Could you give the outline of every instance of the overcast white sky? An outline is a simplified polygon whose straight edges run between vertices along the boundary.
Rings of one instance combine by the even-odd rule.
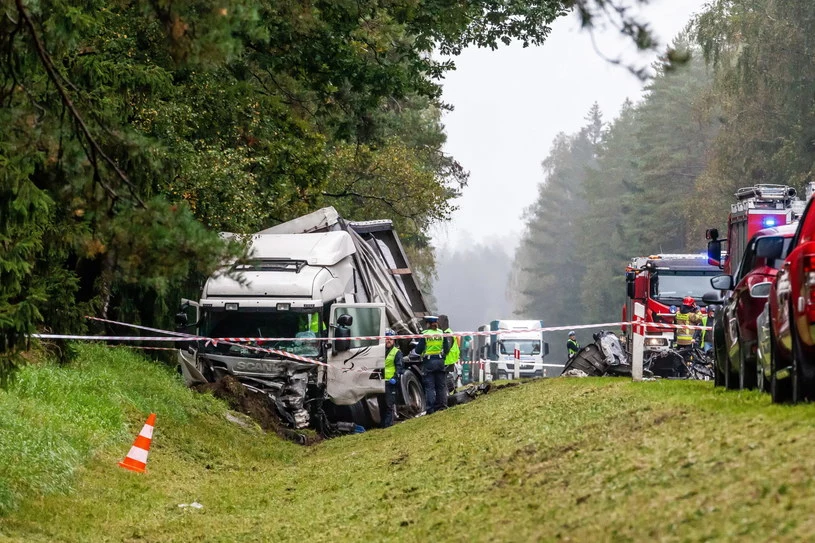
[[[445,78],[443,100],[456,108],[443,118],[448,137],[446,152],[453,155],[470,173],[470,180],[451,222],[435,229],[434,238],[437,248],[442,249],[449,245],[457,248],[498,238],[513,246],[523,229],[522,211],[537,197],[537,187],[543,178],[540,163],[547,155],[554,137],[560,132],[572,133],[580,128],[591,105],[597,100],[607,122],[615,118],[626,97],[638,102],[643,84],[624,68],[607,63],[593,47],[589,33],[581,32],[575,15],[557,20],[544,46],[524,48],[516,44],[496,50],[468,49],[455,59],[457,69]],[[662,44],[667,44],[705,4],[705,0],[653,0],[642,12]],[[598,48],[609,58],[626,54],[640,65],[648,65],[657,55],[632,57],[632,48],[611,29],[598,37]]]

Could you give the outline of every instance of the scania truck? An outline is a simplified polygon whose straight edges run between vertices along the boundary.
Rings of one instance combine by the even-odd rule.
[[[419,334],[427,306],[390,220],[355,222],[343,220],[334,208],[330,207],[250,235],[248,259],[233,263],[209,277],[198,300],[184,300],[179,325],[193,312],[195,334],[214,341],[196,341],[179,351],[179,367],[188,384],[211,382],[228,375],[255,391],[270,396],[282,417],[297,429],[341,420],[368,427],[380,422],[379,398],[384,392],[385,329],[391,328],[400,334]],[[401,380],[397,411],[406,418],[425,411],[425,397],[421,382],[421,368],[405,359],[408,368]],[[370,335],[381,339],[352,339]],[[403,343],[405,353],[410,349],[407,341]]]

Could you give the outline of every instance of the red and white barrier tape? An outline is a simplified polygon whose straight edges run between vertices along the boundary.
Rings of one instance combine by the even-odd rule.
[[[58,334],[33,334],[32,337],[43,339],[65,339],[99,341],[179,342],[202,341],[214,344],[220,343],[231,344],[289,341],[305,342],[310,341],[324,341],[328,339],[339,339],[351,341],[380,340],[390,337],[394,339],[419,339],[428,337],[423,334],[406,334],[391,336],[357,336],[345,338],[305,337],[288,338],[284,337],[230,337],[212,338],[187,334],[94,317],[87,316],[88,319],[148,331],[167,334],[167,336],[101,336]],[[712,327],[696,325],[680,325],[667,323],[639,322],[610,322],[593,324],[506,330],[474,331],[433,334],[437,336],[448,337],[504,335],[511,339],[513,335],[519,334],[581,329],[604,328],[627,325],[648,328],[663,328],[667,329],[682,328],[692,330],[712,330]],[[251,346],[240,345],[241,346],[275,354],[285,352],[288,356],[314,360],[284,351]]]
[[[165,341],[204,341],[208,344],[216,345],[220,341],[209,338],[154,328],[115,321],[96,317],[86,316],[89,319],[143,330],[153,332],[165,333],[175,337],[164,338]],[[327,367],[331,367],[327,363],[310,358],[279,350],[247,345],[243,345],[225,340],[220,340],[221,343],[237,346],[258,352],[263,352],[269,354],[273,354],[303,362]],[[100,336],[89,336],[93,338]]]
[[[207,341],[209,338],[197,336],[183,337],[157,337],[135,336],[104,336],[82,335],[54,334],[32,334],[31,337],[39,339],[65,339],[76,340],[99,341],[118,341],[127,342],[132,341],[155,342],[178,342],[201,341]]]

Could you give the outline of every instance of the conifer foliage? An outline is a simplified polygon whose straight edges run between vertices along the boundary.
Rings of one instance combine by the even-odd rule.
[[[624,269],[631,257],[664,252],[703,252],[705,228],[723,227],[737,188],[762,183],[788,184],[803,192],[804,184],[814,181],[815,147],[815,69],[811,60],[815,45],[815,4],[804,0],[718,0],[707,5],[676,40],[638,104],[627,102],[616,119],[602,127],[600,139],[586,141],[584,134],[594,130],[593,112],[578,134],[558,136],[544,164],[544,177],[537,201],[528,212],[526,233],[516,257],[516,265],[524,271],[513,279],[516,313],[532,318],[543,318],[552,324],[616,321],[625,298]],[[692,60],[679,67],[668,61],[679,56]],[[590,144],[591,154],[582,150]]]

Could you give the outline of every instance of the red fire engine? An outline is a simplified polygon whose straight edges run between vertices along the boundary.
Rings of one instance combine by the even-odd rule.
[[[735,275],[748,242],[759,230],[793,223],[803,211],[806,201],[797,198],[795,188],[783,185],[760,184],[754,186],[741,188],[735,194],[737,202],[731,205],[731,211],[728,218],[727,241],[718,239],[719,234],[718,229],[712,228],[705,233],[708,240],[719,243],[708,243],[708,262],[723,269],[725,274]],[[725,262],[720,262],[723,255]]]
[[[674,323],[674,316],[685,296],[692,296],[699,304],[704,294],[712,290],[709,279],[721,273],[718,267],[708,263],[706,254],[658,254],[645,257],[634,257],[626,269],[627,299],[621,316],[624,322],[633,316],[633,303],[638,302],[645,306],[645,340],[644,345],[646,353],[668,350],[672,345],[675,335],[674,329],[651,326],[647,323]],[[630,327],[622,326],[631,345],[633,331]]]

